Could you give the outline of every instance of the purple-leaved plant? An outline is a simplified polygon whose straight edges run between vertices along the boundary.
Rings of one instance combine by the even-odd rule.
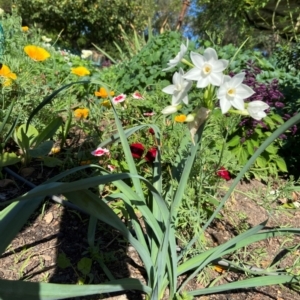
[[[245,71],[245,78],[243,82],[245,84],[252,88],[256,92],[252,96],[245,100],[245,102],[252,102],[250,101],[260,100],[268,104],[271,107],[265,112],[269,112],[272,110],[277,113],[281,116],[283,120],[287,120],[292,117],[288,114],[283,114],[282,109],[286,106],[282,101],[284,97],[282,93],[279,90],[279,83],[277,79],[273,79],[270,83],[261,83],[256,80],[256,76],[263,71],[255,65],[251,60],[247,62],[247,67]],[[269,126],[263,120],[259,121],[255,120],[250,117],[243,117],[243,118],[239,125],[244,127],[245,131],[244,130],[245,136],[241,137],[241,143],[244,143],[247,138],[251,137],[254,132],[254,130],[258,125],[267,131],[270,130]],[[297,130],[296,125],[290,129],[293,135]],[[282,139],[286,139],[286,135],[282,134],[279,138]],[[231,73],[230,76],[234,76],[234,73]]]

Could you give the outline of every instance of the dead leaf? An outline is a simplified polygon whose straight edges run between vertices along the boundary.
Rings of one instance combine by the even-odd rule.
[[[35,169],[32,167],[29,167],[21,169],[20,173],[21,173],[22,176],[27,177],[31,175],[34,171]]]
[[[52,212],[47,213],[44,217],[44,219],[47,224],[50,224],[54,218]]]
[[[2,179],[4,180],[0,180],[0,187],[3,188],[11,184],[15,184],[13,180],[9,179]]]

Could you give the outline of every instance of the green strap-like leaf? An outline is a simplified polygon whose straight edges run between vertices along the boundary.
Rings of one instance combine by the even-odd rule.
[[[54,300],[71,298],[75,297],[109,293],[131,290],[137,290],[147,294],[151,294],[151,289],[136,279],[129,278],[127,279],[122,279],[109,282],[105,284],[82,285],[62,284],[42,283],[18,281],[0,280],[0,300]]]

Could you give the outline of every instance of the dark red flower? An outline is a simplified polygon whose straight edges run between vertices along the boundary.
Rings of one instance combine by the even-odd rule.
[[[139,143],[134,143],[130,145],[130,149],[133,157],[139,159],[141,159],[144,153],[145,148],[143,144]]]
[[[153,135],[155,134],[154,130],[152,129],[154,128],[149,128],[148,132]]]
[[[155,147],[153,147],[149,149],[145,156],[145,160],[149,162],[154,162],[155,158],[156,158],[157,150]]]
[[[231,179],[231,177],[229,171],[227,170],[223,167],[221,167],[220,170],[217,171],[217,175],[220,177],[221,177],[227,181]]]

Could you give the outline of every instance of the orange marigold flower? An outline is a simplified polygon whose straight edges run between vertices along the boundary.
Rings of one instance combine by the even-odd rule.
[[[2,68],[0,70],[0,76],[7,78],[14,79],[14,81],[17,77],[18,76],[14,73],[12,73],[8,66],[4,65],[2,65]]]
[[[98,92],[97,90],[95,93],[96,96],[103,98],[107,98],[108,97],[108,93],[105,88],[101,87]],[[114,96],[115,94],[112,90],[110,93],[110,96]]]
[[[105,101],[101,102],[101,105],[107,107],[105,108],[110,108],[111,106],[111,102],[108,100],[103,100]]]
[[[2,68],[0,70],[0,77],[6,78],[5,79],[3,83],[3,86],[10,86],[12,82],[12,78],[14,81],[17,77],[17,75],[15,73],[11,72],[11,71],[8,66],[4,65],[2,65]]]
[[[23,26],[21,27],[22,31],[27,32],[29,29],[29,27],[27,26]]]
[[[78,76],[85,76],[90,74],[90,71],[86,68],[82,66],[78,66],[80,67],[74,68],[71,69],[71,73],[72,73]]]
[[[43,61],[50,57],[50,53],[44,49],[40,47],[33,45],[28,45],[24,47],[24,49],[25,53],[32,59],[35,61]]]
[[[74,113],[75,117],[79,119],[83,119],[82,118],[86,119],[88,117],[89,113],[89,109],[85,108],[79,108],[75,110]]]
[[[181,114],[183,115],[178,115],[175,117],[175,121],[178,122],[182,123],[185,122],[187,117],[185,116],[187,115]]]

